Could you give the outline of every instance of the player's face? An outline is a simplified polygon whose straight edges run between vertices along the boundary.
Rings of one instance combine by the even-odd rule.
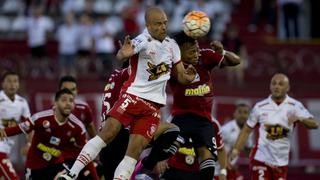
[[[200,56],[198,43],[186,43],[182,45],[181,50],[181,55],[182,61],[189,64],[196,65],[198,63],[199,57]]]
[[[8,75],[8,77],[7,75],[3,81],[2,86],[3,90],[7,96],[14,96],[17,92],[19,88],[19,79],[17,75]]]
[[[70,94],[62,94],[59,99],[55,102],[55,106],[62,116],[63,115],[65,117],[69,116],[72,111],[74,108],[74,96]]]
[[[146,23],[146,28],[147,26],[148,31],[152,37],[156,39],[161,41],[164,40],[167,35],[167,26],[168,22],[166,14],[162,12],[154,12],[150,14],[150,18],[149,22]]]
[[[240,124],[242,126],[246,121],[248,118],[250,111],[249,107],[247,106],[240,106],[235,110],[234,115],[235,120],[239,123],[237,124]]]
[[[270,88],[271,92],[273,98],[278,99],[284,98],[287,93],[289,90],[289,81],[287,77],[280,75],[275,75],[272,79],[270,84]]]
[[[71,91],[74,95],[75,97],[77,94],[77,84],[73,82],[63,82],[61,85],[60,89],[67,89]]]

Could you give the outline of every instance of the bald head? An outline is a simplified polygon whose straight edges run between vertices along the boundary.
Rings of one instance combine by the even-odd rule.
[[[273,76],[270,83],[270,88],[272,96],[273,99],[278,100],[283,100],[288,92],[289,92],[290,87],[289,80],[289,79],[285,74],[279,73]]]
[[[160,41],[162,41],[167,35],[167,21],[168,23],[167,17],[164,11],[161,9],[157,7],[150,7],[146,10],[145,15],[145,20],[146,26],[150,35],[154,38]]]
[[[162,14],[166,15],[165,14],[165,12],[161,9],[157,7],[153,6],[148,8],[147,9],[145,13],[145,21],[147,24],[151,22],[149,21],[154,21],[152,20],[156,17],[154,16],[158,16]]]

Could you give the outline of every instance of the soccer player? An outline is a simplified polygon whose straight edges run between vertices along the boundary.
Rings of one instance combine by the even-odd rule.
[[[155,133],[154,137],[150,143],[152,149],[149,155],[145,158],[141,164],[147,171],[152,171],[157,162],[168,158],[173,155],[176,151],[179,144],[183,144],[184,140],[179,137],[179,129],[174,125],[170,123],[165,122],[161,122],[158,128]],[[100,155],[100,159],[103,165],[103,170],[105,179],[112,179],[113,177],[114,171],[124,156],[129,139],[129,132],[130,128],[122,128],[118,134],[113,141],[107,146],[101,150]],[[127,68],[120,70],[115,70],[107,81],[104,91],[102,106],[102,119],[106,120],[108,116],[108,113],[118,98],[123,84],[129,77],[128,69]],[[140,177],[141,179],[145,175],[141,175]],[[102,124],[106,122],[104,120]],[[138,176],[135,179],[139,178]]]
[[[108,114],[108,118],[102,130],[98,134],[85,145],[77,160],[74,164],[69,173],[61,176],[60,179],[74,179],[82,168],[96,157],[100,150],[112,141],[119,132],[122,127],[126,127],[130,125],[130,135],[129,142],[125,156],[116,169],[114,175],[114,179],[128,179],[130,178],[139,157],[142,151],[147,145],[153,137],[160,122],[160,107],[166,103],[166,94],[165,90],[167,81],[170,77],[171,68],[175,70],[178,81],[185,84],[192,82],[195,77],[195,69],[190,65],[185,69],[180,59],[180,51],[178,46],[172,38],[167,37],[167,17],[163,10],[156,7],[151,7],[146,10],[145,16],[146,28],[141,34],[131,41],[129,37],[126,37],[123,45],[117,54],[117,59],[122,60],[130,58],[130,64],[129,68],[130,76],[124,85],[118,100]]]
[[[88,134],[90,138],[92,138],[96,135],[96,131],[95,127],[93,123],[93,118],[92,111],[89,105],[85,102],[79,99],[75,98],[75,106],[72,112],[76,117],[82,121],[86,128]],[[59,89],[67,89],[71,91],[74,95],[76,98],[78,94],[77,80],[72,76],[64,76],[60,78],[59,85]]]
[[[299,124],[303,124],[307,129],[314,129],[318,128],[319,124],[309,112],[302,104],[302,103],[287,95],[290,89],[289,78],[284,74],[279,73],[273,76],[270,83],[270,88],[271,94],[268,98],[256,103],[246,123],[243,127],[239,136],[231,152],[230,157],[231,161],[236,158],[244,145],[249,135],[255,126],[259,124],[259,139],[253,150],[250,164],[251,179],[286,179],[287,175],[288,167],[290,144],[290,139],[292,135],[294,127]]]
[[[17,94],[19,87],[19,78],[18,74],[14,72],[8,71],[3,74],[2,79],[2,89],[0,92],[0,127],[2,128],[9,127],[13,127],[17,125],[21,121],[26,118],[30,118],[30,112],[28,104],[25,98],[22,97]],[[2,178],[14,180],[19,179],[16,173],[8,156],[10,154],[12,146],[14,145],[14,140],[11,138],[9,138],[8,141],[0,141],[0,179]]]
[[[233,115],[234,119],[228,122],[221,127],[222,131],[222,134],[226,151],[228,153],[230,152],[238,137],[240,133],[241,129],[244,125],[246,121],[248,118],[250,112],[250,108],[247,104],[243,103],[239,103],[241,104],[237,104]],[[239,178],[243,179],[245,177],[237,170],[237,166],[235,165],[236,161],[229,164],[229,165],[227,169],[227,179],[230,180],[235,180]],[[246,154],[249,154],[250,151],[253,146],[253,137],[251,134],[246,144]],[[218,165],[217,170],[219,170],[220,169]],[[220,171],[215,171],[218,172]]]
[[[74,107],[74,96],[71,91],[64,89],[58,91],[55,96],[54,108],[36,113],[32,117],[27,119],[23,122],[14,127],[9,127],[0,130],[0,136],[3,140],[6,136],[11,136],[22,133],[30,133],[33,129],[34,133],[31,145],[27,157],[26,166],[27,170],[26,177],[34,180],[53,179],[59,171],[63,170],[64,168],[62,164],[64,160],[63,156],[65,148],[71,144],[76,144],[81,147],[85,144],[86,137],[85,132],[86,132],[84,127],[80,120],[78,119],[71,113]]]
[[[216,150],[217,146],[216,142],[215,131],[217,131],[212,124],[213,120],[211,113],[213,102],[213,82],[211,74],[211,70],[215,67],[234,66],[240,64],[240,57],[231,52],[224,50],[222,43],[215,41],[211,42],[211,49],[199,49],[197,41],[189,37],[182,32],[175,36],[174,38],[180,47],[183,62],[187,65],[191,64],[196,68],[197,74],[195,80],[190,84],[180,84],[175,78],[171,78],[169,82],[173,95],[173,99],[172,114],[173,118],[171,122],[175,124],[180,128],[181,136],[185,139],[191,138],[197,155],[199,156],[200,172],[200,179],[208,179],[212,180],[214,175]]]
[[[72,76],[64,76],[60,78],[59,85],[59,89],[66,89],[70,90],[73,94],[75,98],[75,106],[72,112],[73,116],[74,115],[82,122],[86,129],[86,131],[89,136],[89,138],[93,138],[96,134],[96,131],[93,122],[93,118],[92,111],[89,105],[85,102],[81,100],[76,98],[78,94],[77,82],[75,78]],[[73,144],[69,144],[69,146],[65,147],[64,154],[64,161],[66,165],[71,167],[72,165],[75,161],[78,155],[81,151],[82,146],[75,145],[75,147]],[[80,174],[79,179],[85,179],[89,177],[91,177],[94,179],[98,179],[96,169],[93,164],[94,163],[89,163],[85,170],[83,170]],[[86,171],[87,169],[90,173],[85,173]]]

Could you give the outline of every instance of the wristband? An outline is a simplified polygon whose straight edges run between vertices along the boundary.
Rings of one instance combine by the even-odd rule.
[[[221,175],[227,176],[227,171],[224,167],[224,169],[221,169],[220,172]]]

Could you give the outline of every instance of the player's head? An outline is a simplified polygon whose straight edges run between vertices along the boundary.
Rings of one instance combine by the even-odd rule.
[[[146,10],[145,15],[145,20],[146,26],[150,35],[154,38],[161,41],[164,40],[167,35],[167,26],[168,22],[167,17],[164,11],[157,7],[150,7]]]
[[[65,117],[69,116],[72,111],[74,107],[74,95],[70,90],[66,89],[60,89],[62,90],[58,90],[55,95],[55,107],[58,112],[63,116]]]
[[[6,71],[2,76],[2,86],[3,90],[8,97],[12,98],[16,94],[19,89],[20,85],[19,84],[19,75],[16,73],[12,71]]]
[[[250,111],[250,107],[246,104],[244,103],[240,103],[238,104],[237,104],[233,115],[235,120],[236,120],[238,125],[242,127],[248,118],[249,116]]]
[[[60,78],[59,85],[59,89],[67,89],[71,91],[74,95],[75,96],[76,96],[78,92],[77,88],[77,84],[76,79],[72,76],[64,76]]]
[[[182,31],[180,32],[174,36],[174,38],[179,46],[181,53],[181,58],[183,62],[194,65],[198,63],[199,55],[199,46],[197,40],[194,39],[188,36]]]
[[[271,94],[273,99],[277,99],[281,100],[281,99],[285,98],[286,94],[288,93],[290,89],[289,78],[284,74],[278,73],[273,76],[270,83],[270,88]]]

